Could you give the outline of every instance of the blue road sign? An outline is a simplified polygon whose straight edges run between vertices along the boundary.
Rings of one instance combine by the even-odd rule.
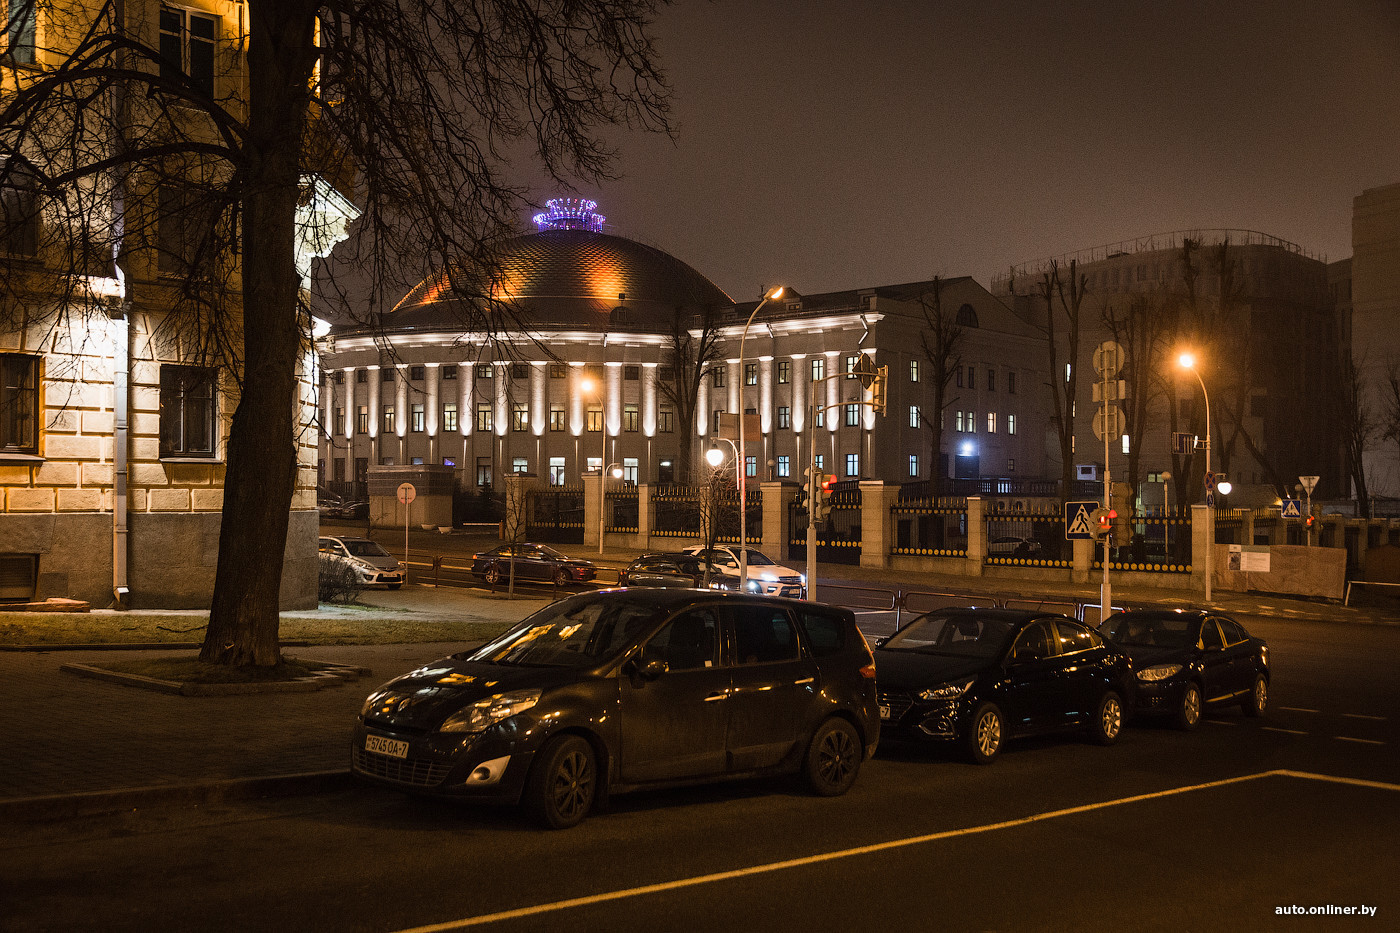
[[[1097,501],[1071,501],[1065,503],[1065,516],[1066,538],[1070,540],[1083,539],[1092,540],[1094,536],[1094,524],[1091,517],[1093,512],[1100,507],[1101,503]]]
[[[1282,502],[1282,517],[1286,519],[1301,519],[1302,515],[1301,510],[1301,500],[1297,499],[1284,499]]]

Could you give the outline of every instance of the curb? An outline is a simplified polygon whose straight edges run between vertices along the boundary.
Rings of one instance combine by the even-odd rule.
[[[187,784],[164,785],[0,800],[0,821],[27,822],[58,820],[172,803],[201,806],[231,801],[279,797],[305,796],[343,791],[356,785],[349,769],[341,771],[305,772],[279,776],[224,780]]]
[[[60,665],[60,670],[99,680],[184,696],[227,696],[274,693],[297,693],[314,692],[324,688],[341,686],[373,673],[367,668],[344,665],[332,665],[301,678],[289,681],[243,682],[233,683],[206,683],[170,681],[137,674],[119,672],[91,665],[69,662]]]

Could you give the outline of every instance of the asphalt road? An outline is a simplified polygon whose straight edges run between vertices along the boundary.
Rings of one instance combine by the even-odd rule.
[[[0,930],[498,930],[1125,929],[1165,930],[1394,928],[1400,909],[1393,871],[1400,862],[1400,689],[1393,674],[1400,629],[1244,619],[1270,642],[1275,674],[1271,716],[1251,721],[1233,709],[1214,712],[1190,735],[1153,723],[1134,725],[1115,747],[1101,748],[1073,737],[1013,742],[990,768],[965,764],[951,749],[884,746],[843,799],[813,799],[780,779],[623,796],[574,830],[552,834],[533,829],[513,811],[449,805],[370,788],[335,795],[201,808],[162,807],[99,817],[9,827],[0,839]],[[1279,915],[1294,909],[1375,907],[1376,918]]]

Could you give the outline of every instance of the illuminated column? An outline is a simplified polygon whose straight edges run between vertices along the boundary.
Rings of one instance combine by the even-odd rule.
[[[395,463],[402,464],[407,461],[406,435],[409,427],[409,387],[407,366],[400,364],[395,367],[395,433],[397,437],[397,448]]]
[[[606,362],[605,367],[605,398],[606,404],[605,431],[615,437],[619,437],[621,432],[622,404],[622,379],[623,371],[621,362]]]
[[[459,432],[464,438],[471,435],[474,429],[475,417],[473,409],[473,379],[474,371],[471,364],[463,362],[457,364],[458,396],[458,418]],[[467,466],[464,461],[463,467]]]
[[[356,423],[355,415],[356,411],[355,388],[355,372],[354,368],[344,369],[345,389],[343,394],[345,398],[344,421],[343,428],[348,445],[355,435]]]
[[[761,431],[766,435],[771,432],[773,420],[773,385],[772,381],[773,363],[773,356],[760,356],[758,360],[759,371],[758,398],[758,407]]]
[[[841,423],[843,414],[839,409],[830,407],[838,404],[840,400],[840,386],[843,379],[829,379],[826,383],[826,403],[828,407],[825,417],[826,426],[829,432],[834,435]],[[829,377],[837,374],[839,370],[840,355],[839,351],[826,351],[825,375]],[[828,472],[836,473],[835,469]]]
[[[697,436],[704,437],[709,433],[709,418],[711,413],[710,400],[710,388],[713,381],[708,377],[702,377],[699,383],[696,406],[694,430]],[[691,426],[682,426],[682,430],[689,430]]]
[[[802,438],[806,429],[805,419],[808,407],[810,371],[805,354],[792,354],[793,365],[792,386],[790,413],[792,427],[795,437]],[[802,462],[799,456],[798,462]]]
[[[739,360],[734,359],[726,361],[726,365],[728,381],[728,398],[726,411],[732,413],[742,414],[744,410],[743,397],[743,376]]]
[[[496,363],[494,375],[495,395],[495,411],[493,417],[495,428],[495,434],[499,437],[503,437],[510,428],[509,420],[510,416],[508,401],[507,382],[509,370],[509,363]]]
[[[382,444],[378,441],[382,423],[381,402],[381,390],[382,384],[379,365],[366,366],[368,373],[367,381],[368,431],[370,439],[370,461],[376,463],[382,458]]]
[[[429,442],[428,463],[437,463],[439,459],[438,433],[439,429],[439,394],[440,364],[436,362],[425,363],[426,400],[425,405],[425,427]]]
[[[547,362],[533,362],[531,366],[529,391],[532,433],[537,437],[542,437],[547,428],[548,422],[547,378]],[[538,474],[545,475],[545,466],[539,459],[541,455],[537,444],[536,469]]]
[[[876,421],[876,413],[873,405],[867,405],[862,406],[864,428],[868,431],[873,431]],[[874,390],[870,389],[862,389],[860,397],[863,401],[869,403],[874,399]],[[874,349],[862,350],[872,365],[876,362]],[[872,472],[867,475],[877,475]]]
[[[571,362],[569,376],[570,390],[569,403],[569,428],[570,434],[577,438],[582,434],[585,426],[586,399],[582,383],[585,376],[584,364],[580,362]]]
[[[655,437],[658,419],[657,382],[658,363],[643,363],[642,368],[642,377],[640,401],[642,428],[645,437]]]

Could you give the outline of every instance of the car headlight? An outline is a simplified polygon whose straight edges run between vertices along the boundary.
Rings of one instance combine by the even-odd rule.
[[[747,588],[754,592],[761,592],[762,588],[761,583],[755,580],[749,580],[747,583]]]
[[[1163,664],[1149,667],[1137,672],[1136,677],[1143,682],[1155,682],[1165,680],[1179,673],[1183,669],[1181,664]]]
[[[959,698],[968,691],[974,682],[975,677],[962,680],[927,689],[920,692],[917,696],[923,700],[947,700]]]
[[[761,580],[768,582],[775,582],[779,579],[777,576],[771,573],[767,572],[761,572]]]
[[[462,708],[447,718],[439,728],[439,732],[460,733],[470,733],[479,732],[498,722],[531,708],[539,702],[541,690],[520,690],[485,698]]]
[[[805,586],[807,582],[806,574],[799,574],[799,578],[802,585]]]

